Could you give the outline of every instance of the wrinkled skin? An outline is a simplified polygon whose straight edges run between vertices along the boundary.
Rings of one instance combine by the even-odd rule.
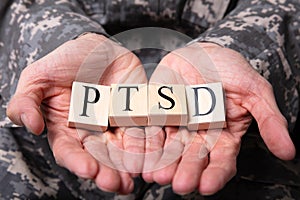
[[[171,157],[166,157],[167,151],[159,151],[159,149],[175,149],[180,152],[171,158],[174,162],[166,167],[153,172],[143,174],[144,179],[150,182],[155,181],[162,184],[172,183],[173,190],[178,193],[183,194],[191,192],[198,188],[201,194],[213,194],[222,188],[236,173],[236,159],[239,152],[241,142],[241,138],[245,133],[251,122],[252,116],[254,117],[258,124],[261,136],[272,153],[278,157],[284,160],[292,159],[295,154],[294,146],[289,136],[286,121],[280,112],[276,104],[271,85],[251,67],[248,63],[241,55],[234,51],[217,45],[212,43],[198,43],[176,50],[165,56],[152,76],[150,82],[161,83],[174,83],[197,84],[221,81],[225,90],[226,118],[227,128],[220,130],[213,130],[193,132],[189,133],[186,129],[176,129],[171,127],[167,127],[163,130],[157,131],[157,134],[153,134],[152,140],[160,138],[166,137],[166,142],[164,148],[162,143],[149,145],[146,144],[146,152],[158,152],[150,158],[144,160],[147,165],[158,167]],[[168,78],[162,74],[169,74]],[[179,158],[182,151],[183,155]]]
[[[25,126],[31,133],[40,134],[44,128],[43,116],[47,125],[49,142],[54,154],[56,160],[58,164],[68,169],[80,177],[94,179],[98,187],[105,191],[128,193],[133,190],[133,181],[129,174],[125,172],[121,172],[98,161],[87,149],[94,151],[91,138],[96,136],[86,131],[77,131],[76,129],[67,127],[67,123],[72,82],[75,80],[89,82],[97,84],[108,85],[119,82],[128,83],[146,83],[146,76],[142,66],[138,58],[126,49],[110,41],[103,36],[92,34],[86,34],[74,40],[67,42],[43,58],[29,65],[22,73],[18,85],[17,90],[8,107],[7,113],[14,123]],[[99,147],[104,146],[104,149],[100,149],[105,155],[107,138],[113,134],[110,130],[103,134],[98,134]]]
[[[242,135],[245,133],[252,119],[251,115],[257,120],[262,137],[271,151],[281,159],[290,159],[295,155],[295,150],[287,132],[286,121],[280,113],[275,102],[271,87],[268,82],[255,72],[240,54],[213,44],[205,43],[198,45],[193,45],[175,51],[167,55],[161,62],[149,82],[197,84],[206,82],[221,81],[226,93],[227,128],[220,130],[189,132],[184,128],[166,127],[162,129],[158,127],[148,127],[144,129],[133,127],[111,129],[104,133],[94,133],[67,127],[71,86],[74,80],[106,85],[113,83],[146,83],[147,79],[142,66],[137,57],[127,50],[101,36],[94,34],[86,34],[74,40],[65,43],[43,58],[31,64],[23,71],[19,81],[17,90],[8,107],[7,114],[14,123],[25,126],[31,133],[40,134],[44,128],[44,118],[47,125],[49,142],[58,164],[68,169],[80,177],[94,179],[98,187],[104,191],[117,192],[127,194],[133,190],[133,182],[132,177],[142,173],[144,179],[149,182],[155,181],[161,184],[172,183],[173,189],[176,193],[183,194],[190,192],[197,188],[204,194],[211,194],[219,191],[236,172],[236,158],[238,154]],[[214,65],[213,74],[204,63]],[[197,53],[204,57],[199,63]],[[197,69],[202,69],[200,74]]]

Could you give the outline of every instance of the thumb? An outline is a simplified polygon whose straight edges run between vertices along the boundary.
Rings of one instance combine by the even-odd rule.
[[[280,159],[287,160],[293,159],[295,155],[295,148],[289,134],[287,127],[287,122],[279,110],[277,106],[271,85],[269,83],[265,84],[257,84],[260,85],[265,85],[265,87],[261,87],[260,91],[262,91],[257,95],[252,95],[247,101],[244,105],[250,112],[257,121],[260,133],[265,143],[271,152]]]
[[[18,125],[25,126],[29,132],[36,134],[40,134],[44,129],[44,123],[43,116],[41,112],[40,107],[41,103],[44,98],[45,93],[43,92],[45,87],[48,85],[46,81],[47,79],[43,78],[41,74],[36,73],[35,65],[34,64],[24,69],[21,75],[19,80],[17,89],[14,95],[10,101],[7,108],[7,115],[12,121],[14,123]]]

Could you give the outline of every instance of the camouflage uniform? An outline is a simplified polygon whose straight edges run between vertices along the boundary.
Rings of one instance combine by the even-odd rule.
[[[261,139],[255,126],[244,136],[241,152],[238,158],[238,174],[226,186],[223,190],[210,197],[202,197],[197,192],[184,196],[174,195],[171,186],[160,186],[156,184],[147,184],[140,179],[136,179],[136,187],[134,193],[126,196],[121,196],[103,192],[97,189],[95,185],[90,181],[80,179],[56,165],[46,139],[46,133],[39,137],[27,134],[24,128],[14,128],[5,115],[6,105],[10,98],[14,93],[21,71],[29,64],[47,54],[66,41],[72,39],[85,32],[93,32],[105,34],[113,34],[136,27],[147,26],[153,26],[164,27],[180,31],[199,41],[210,41],[235,50],[243,54],[253,67],[270,82],[273,86],[280,109],[288,120],[292,137],[299,140],[298,136],[293,134],[299,130],[300,40],[300,0],[267,0],[263,1],[253,0],[166,0],[162,1],[156,0],[111,0],[59,0],[55,1],[45,0],[0,0],[0,128],[0,169],[0,199],[47,199],[51,198],[84,199],[300,199],[300,164],[298,159],[288,162],[281,161],[272,156],[266,148]],[[137,52],[143,62],[157,62],[165,52],[147,51]]]

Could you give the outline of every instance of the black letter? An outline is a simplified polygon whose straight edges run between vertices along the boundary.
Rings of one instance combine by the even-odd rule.
[[[196,112],[194,116],[202,116],[210,114],[214,109],[216,104],[216,98],[214,93],[213,90],[207,87],[199,87],[195,88],[191,88],[194,89],[195,99],[195,110]],[[198,95],[198,91],[199,89],[203,89],[207,90],[210,94],[212,99],[212,103],[211,107],[207,113],[199,113],[198,99],[199,99]]]
[[[125,87],[120,87],[119,86],[118,91],[121,91],[119,90],[125,88],[127,89],[126,94],[126,108],[122,111],[132,111],[130,108],[130,89],[132,88],[137,90],[138,92],[139,90],[137,86],[129,86],[127,87],[123,86]]]
[[[83,111],[81,115],[79,116],[83,116],[90,117],[86,114],[87,110],[87,104],[90,103],[97,103],[99,101],[100,97],[100,92],[95,88],[87,86],[82,86],[85,87],[85,95],[84,100]],[[89,101],[88,98],[89,90],[92,89],[95,91],[95,99],[93,101]]]
[[[170,90],[173,95],[173,88],[171,87],[163,86],[159,88],[158,93],[160,96],[166,99],[171,102],[171,106],[167,108],[162,106],[161,105],[159,101],[159,109],[164,109],[168,110],[172,109],[175,105],[175,101],[173,99],[166,95],[162,93],[162,89],[166,88]]]

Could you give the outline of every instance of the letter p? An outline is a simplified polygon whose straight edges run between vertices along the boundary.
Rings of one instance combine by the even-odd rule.
[[[88,104],[94,104],[98,102],[100,98],[100,93],[98,89],[93,87],[88,86],[84,86],[83,84],[83,86],[85,89],[85,93],[84,97],[83,106],[82,114],[79,116],[83,116],[90,117],[87,114],[87,108]],[[92,90],[93,93],[94,91],[94,97],[93,99],[89,99],[90,96],[93,96],[91,95],[89,95],[90,90]]]

